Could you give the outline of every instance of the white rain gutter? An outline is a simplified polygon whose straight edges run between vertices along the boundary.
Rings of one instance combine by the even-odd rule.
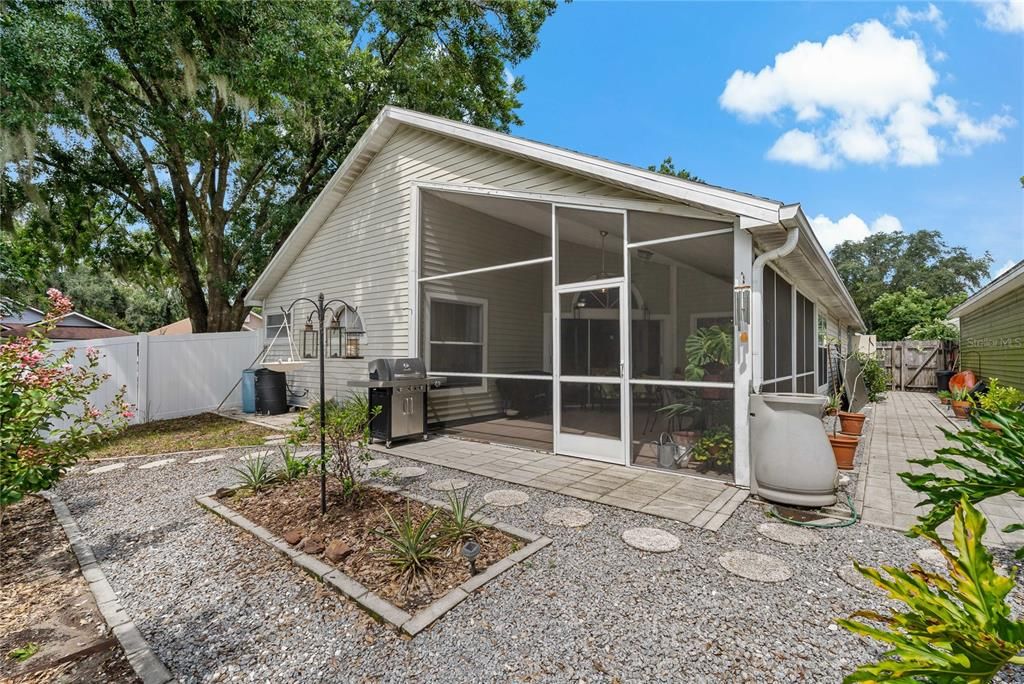
[[[763,370],[763,290],[764,268],[767,263],[790,254],[796,247],[799,240],[799,224],[796,218],[800,210],[799,204],[781,206],[778,211],[778,224],[787,230],[786,239],[783,244],[759,255],[753,262],[752,271],[752,292],[751,321],[753,374],[751,393],[759,393],[760,387],[764,380]]]

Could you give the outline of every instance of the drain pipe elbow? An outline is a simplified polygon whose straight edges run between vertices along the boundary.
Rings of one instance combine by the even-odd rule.
[[[797,218],[800,211],[800,204],[782,206],[778,211],[778,223],[787,230],[786,238],[782,245],[761,254],[755,258],[752,267],[753,292],[754,302],[751,330],[754,344],[752,345],[753,367],[753,393],[759,393],[763,379],[763,341],[761,333],[763,329],[763,278],[765,265],[774,260],[790,254],[796,247],[799,241],[800,225]]]

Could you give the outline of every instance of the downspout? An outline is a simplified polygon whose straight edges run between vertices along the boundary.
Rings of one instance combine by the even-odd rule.
[[[767,263],[790,254],[796,248],[799,238],[799,223],[796,217],[800,211],[800,204],[782,206],[778,211],[778,223],[787,230],[786,238],[783,244],[756,257],[752,267],[752,301],[751,332],[753,340],[752,349],[753,374],[752,393],[758,393],[764,380],[763,369],[763,286],[764,268]]]

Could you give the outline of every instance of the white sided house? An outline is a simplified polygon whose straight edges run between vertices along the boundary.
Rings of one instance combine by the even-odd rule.
[[[685,471],[747,485],[750,479],[749,396],[752,392],[822,392],[829,382],[827,338],[849,344],[850,334],[864,329],[859,313],[811,229],[801,207],[655,173],[413,111],[384,108],[252,288],[246,303],[264,307],[268,344],[284,323],[281,311],[299,297],[342,298],[359,309],[366,331],[359,360],[328,352],[326,375],[329,396],[346,396],[349,381],[366,379],[368,358],[422,356],[430,373],[448,378],[447,385],[428,394],[428,421],[433,431],[638,467],[660,468],[654,444],[666,432],[696,448]],[[317,395],[318,363],[289,372],[288,383]],[[309,309],[295,308],[289,324],[300,344]],[[271,353],[286,355],[289,347],[281,334]]]

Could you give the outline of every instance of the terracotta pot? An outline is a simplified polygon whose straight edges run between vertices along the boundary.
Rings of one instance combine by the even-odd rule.
[[[695,430],[683,430],[681,431],[674,431],[671,433],[673,440],[678,446],[690,449],[701,439],[701,431]]]
[[[978,422],[980,426],[986,429],[997,432],[1002,432],[1002,428],[996,423],[992,421],[988,420],[982,420]]]
[[[970,413],[971,401],[961,401],[953,400],[951,404],[955,417],[966,419]]]
[[[852,470],[857,447],[859,443],[859,438],[855,436],[840,434],[829,434],[828,437],[833,450],[837,468],[841,470]]]
[[[863,424],[865,420],[866,416],[860,413],[853,413],[839,410],[838,414],[842,432],[848,435],[858,435],[862,434]]]
[[[949,405],[951,401],[949,397],[940,397],[939,400],[941,405]]]
[[[728,399],[730,390],[722,388],[701,388],[701,394],[702,398],[712,400]],[[709,382],[722,382],[724,379],[724,374],[706,370],[702,380]]]

